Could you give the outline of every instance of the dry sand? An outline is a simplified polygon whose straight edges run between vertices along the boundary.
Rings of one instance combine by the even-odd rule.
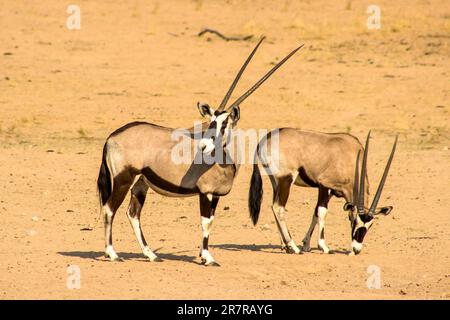
[[[0,298],[75,298],[114,298],[293,299],[450,298],[450,170],[450,3],[446,1],[377,1],[382,13],[381,30],[368,30],[366,25],[368,1],[136,1],[75,1],[81,7],[81,30],[66,29],[67,3],[59,1],[38,2],[3,0],[0,9]],[[198,250],[201,238],[197,198],[165,198],[150,191],[141,221],[150,246],[165,260],[158,264],[144,260],[125,214],[127,199],[117,214],[114,226],[114,245],[125,261],[117,264],[103,258],[103,229],[100,223],[91,231],[79,231],[99,218],[96,182],[104,140],[111,131],[128,122],[139,120],[174,127],[188,127],[200,119],[196,106],[197,100],[217,105],[246,56],[261,33],[267,36],[236,90],[235,96],[244,91],[278,60],[301,42],[306,46],[241,106],[240,128],[273,128],[287,126],[330,132],[349,132],[363,139],[370,128],[373,132],[369,169],[373,189],[380,176],[395,134],[399,133],[399,146],[380,204],[395,206],[391,216],[379,218],[366,237],[364,250],[357,258],[338,253],[326,256],[317,250],[301,255],[282,254],[270,207],[271,190],[266,178],[260,225],[253,227],[247,213],[247,197],[251,166],[242,166],[231,193],[220,200],[211,240],[211,252],[222,266],[218,269],[199,266]],[[309,225],[316,198],[316,189],[294,188],[287,206],[289,227],[299,245]],[[341,198],[331,200],[325,236],[331,249],[344,252],[350,246],[350,228]],[[253,41],[226,42],[213,35],[196,36],[206,26],[228,35],[256,35]],[[69,290],[66,285],[68,265],[78,265],[81,271],[81,289]],[[367,289],[370,265],[381,267],[381,289]],[[311,244],[316,247],[317,233]]]

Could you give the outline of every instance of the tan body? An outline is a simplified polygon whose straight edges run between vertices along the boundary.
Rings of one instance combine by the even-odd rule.
[[[319,227],[319,237],[318,246],[324,253],[330,253],[324,239],[325,219],[329,201],[332,196],[344,197],[347,204],[352,204],[355,198],[355,188],[361,183],[355,178],[356,163],[362,164],[359,154],[365,153],[363,147],[357,138],[349,134],[343,133],[325,133],[308,131],[292,128],[282,128],[271,131],[262,139],[258,145],[249,194],[249,204],[250,214],[254,224],[256,224],[259,216],[262,193],[262,181],[259,171],[258,162],[262,165],[269,176],[274,191],[272,209],[279,231],[283,247],[289,252],[301,253],[301,251],[296,245],[288,229],[285,219],[285,207],[288,200],[292,185],[304,187],[313,187],[318,189],[318,199],[310,227],[303,241],[303,251],[310,251],[310,239],[317,223]],[[346,210],[350,211],[349,218],[352,224],[352,238],[357,234],[353,231],[362,227],[371,228],[371,219],[355,214],[354,206],[346,206]],[[369,186],[366,168],[363,170],[364,180],[361,188],[362,210],[368,207]],[[359,253],[365,233],[359,230],[361,242],[352,241],[353,250]],[[392,208],[385,207],[376,210],[375,214],[381,213],[388,214]]]
[[[277,131],[272,131],[267,138],[270,146],[270,140],[274,138],[279,138],[279,170],[275,167],[269,167],[274,174],[275,180],[280,181],[290,176],[295,179],[293,184],[304,187],[318,187],[319,185],[331,190],[337,196],[344,197],[347,201],[351,201],[352,197],[353,183],[353,176],[355,168],[355,160],[359,151],[363,152],[363,147],[357,138],[351,135],[344,133],[325,133],[309,131],[305,131],[293,128],[282,128]],[[269,165],[271,162],[271,153],[269,149],[265,155]],[[368,187],[365,192],[368,194]]]
[[[199,195],[199,201],[203,234],[203,240],[200,253],[204,265],[218,265],[209,253],[208,248],[208,240],[216,207],[220,196],[224,196],[230,192],[238,168],[233,164],[207,164],[201,161],[185,163],[179,163],[172,153],[179,141],[173,134],[176,129],[168,128],[144,122],[137,122],[128,124],[112,133],[105,142],[104,151],[100,176],[102,176],[102,168],[107,168],[111,183],[111,192],[105,196],[100,195],[100,202],[103,206],[105,221],[106,256],[113,260],[120,259],[112,246],[112,225],[115,214],[131,187],[131,197],[127,215],[132,226],[139,244],[144,254],[152,261],[161,261],[148,246],[141,229],[140,216],[149,187],[161,195],[173,197],[183,197]],[[183,131],[191,149],[191,155],[202,158],[202,152],[197,149],[197,143],[194,143],[194,128]],[[203,123],[200,133],[208,128],[208,123]],[[109,190],[100,184],[99,190]],[[140,179],[134,182],[137,175]]]
[[[132,182],[137,174],[143,174],[147,179],[150,186],[154,191],[163,195],[176,197],[196,195],[200,193],[221,196],[228,194],[231,189],[236,169],[233,164],[187,164],[174,162],[172,158],[172,151],[179,142],[174,140],[172,134],[175,129],[163,127],[148,123],[140,123],[116,134],[112,134],[106,143],[108,148],[107,159],[114,177],[121,179],[120,183]],[[201,152],[194,149],[193,129],[191,129],[192,134],[190,137],[191,155],[201,156]],[[202,126],[206,127],[207,123]]]

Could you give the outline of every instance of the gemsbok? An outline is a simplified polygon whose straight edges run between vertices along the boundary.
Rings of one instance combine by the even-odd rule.
[[[318,199],[310,226],[303,241],[303,251],[310,251],[310,239],[317,223],[319,227],[319,235],[318,246],[325,254],[330,252],[324,239],[325,220],[329,201],[332,196],[345,198],[344,210],[349,211],[349,218],[351,225],[351,255],[360,253],[365,235],[372,225],[374,216],[378,214],[388,215],[392,211],[392,206],[377,208],[378,204],[394,154],[397,142],[396,138],[382,178],[372,203],[369,208],[369,189],[367,171],[367,158],[370,135],[369,131],[364,149],[356,137],[345,133],[324,133],[305,131],[292,128],[280,128],[272,131],[262,138],[256,149],[249,193],[249,206],[250,216],[255,226],[258,221],[263,193],[262,186],[262,180],[258,164],[259,160],[269,176],[273,189],[273,200],[272,209],[281,239],[283,249],[290,253],[301,253],[290,234],[285,219],[285,208],[292,185],[318,188]],[[272,150],[266,147],[271,139],[278,139],[278,150]],[[362,161],[361,178],[359,178],[360,152],[365,152]]]
[[[127,215],[143,253],[151,261],[162,261],[147,244],[141,228],[140,215],[149,187],[161,195],[179,197],[199,195],[202,235],[200,254],[202,265],[218,265],[208,250],[208,242],[215,211],[220,197],[226,195],[230,192],[238,167],[233,163],[205,163],[202,155],[221,154],[227,156],[225,148],[230,131],[235,127],[240,117],[240,104],[248,97],[282,65],[303,46],[298,47],[279,62],[253,86],[226,109],[228,101],[243,72],[263,40],[264,36],[255,47],[241,68],[216,111],[205,103],[197,103],[200,114],[210,120],[203,123],[201,129],[203,135],[199,138],[194,135],[194,128],[189,129],[187,136],[196,158],[190,163],[174,163],[171,152],[178,142],[173,139],[173,134],[177,129],[160,126],[144,122],[131,122],[111,133],[104,144],[102,160],[97,182],[100,203],[104,216],[105,240],[106,244],[105,255],[112,260],[120,259],[112,246],[112,226],[115,213],[123,201],[131,186],[131,198],[127,212]],[[133,186],[134,180],[139,174],[139,178]],[[196,139],[200,140],[197,149]]]

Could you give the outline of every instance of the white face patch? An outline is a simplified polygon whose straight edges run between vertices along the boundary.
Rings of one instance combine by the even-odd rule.
[[[353,240],[352,243],[352,250],[355,252],[359,253],[362,249],[362,243],[360,243],[355,240]]]
[[[220,136],[223,123],[228,119],[230,114],[228,113],[224,113],[217,116],[213,115],[211,118],[211,123],[215,121],[215,129],[214,136],[216,140],[219,136]],[[214,139],[212,138],[204,138],[200,140],[199,145],[200,148],[204,154],[208,154],[212,152],[214,150],[215,146]],[[229,121],[227,124],[227,128],[225,128],[224,133],[222,138],[224,142],[225,140],[226,142],[227,131],[230,125]],[[211,131],[210,134],[212,133]]]
[[[216,139],[221,133],[221,129],[224,122],[225,121],[229,118],[230,114],[228,113],[225,113],[221,114],[215,118],[216,124],[216,134],[215,132]],[[227,123],[227,128],[225,128],[225,130],[227,129],[229,125],[229,123]],[[225,131],[224,132],[224,137],[225,135]]]
[[[199,143],[199,147],[203,154],[207,154],[211,153],[214,149],[215,147],[213,139],[211,138],[205,139],[207,138],[202,138]]]

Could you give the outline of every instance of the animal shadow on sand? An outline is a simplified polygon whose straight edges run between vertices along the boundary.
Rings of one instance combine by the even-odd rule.
[[[269,244],[265,245],[247,244],[235,244],[225,243],[227,244],[222,244],[210,245],[210,247],[215,248],[219,248],[224,250],[235,251],[249,251],[262,252],[278,254],[286,254],[286,252],[282,249],[281,245],[277,245]],[[330,250],[330,254],[348,254],[350,251],[343,249],[336,250]],[[318,248],[311,248],[310,252],[302,252],[302,254],[315,252],[316,253],[321,253],[322,251]]]
[[[105,257],[105,253],[102,251],[70,251],[66,252],[58,252],[58,254],[65,256],[72,257],[76,257],[85,259],[89,259],[99,261],[109,261],[109,259]],[[159,248],[153,251],[163,260],[183,261],[196,264],[202,264],[198,261],[196,261],[197,257],[188,255],[180,254],[184,252],[164,253],[157,253],[162,248]],[[141,253],[119,252],[118,255],[123,260],[131,260],[148,261],[148,259]]]

